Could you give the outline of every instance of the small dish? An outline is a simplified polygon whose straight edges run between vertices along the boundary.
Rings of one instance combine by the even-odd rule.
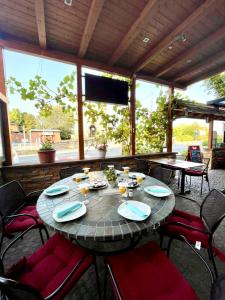
[[[137,172],[130,172],[129,174],[129,178],[137,179],[136,178],[138,177],[142,177],[143,179],[147,176],[145,174]]]
[[[44,190],[44,194],[48,196],[54,196],[63,194],[69,191],[69,187],[65,185],[60,185],[56,186],[50,187]]]
[[[79,201],[68,201],[66,202],[62,203],[64,204],[57,205],[53,211],[53,219],[57,222],[67,222],[79,218],[85,214],[87,210],[85,204]],[[76,204],[77,203],[81,204],[81,207],[75,211],[68,214],[61,218],[57,217],[57,213],[72,206]]]
[[[78,177],[82,180],[83,179],[87,179],[89,176],[87,174],[83,173],[77,173],[72,176],[73,179]]]
[[[171,194],[171,190],[167,188],[160,186],[147,186],[149,187],[145,187],[144,190],[147,193],[156,197],[166,197],[170,195]]]
[[[135,221],[143,221],[149,217],[151,213],[151,209],[150,206],[142,202],[137,201],[133,200],[130,200],[126,201],[119,206],[117,211],[118,213],[118,214],[127,219]],[[140,216],[135,213],[131,210],[127,204],[129,204],[133,207],[143,212],[144,212],[145,216]]]
[[[96,182],[90,183],[90,185],[89,189],[92,190],[104,189],[105,188],[108,186],[106,181],[101,181],[103,182]]]

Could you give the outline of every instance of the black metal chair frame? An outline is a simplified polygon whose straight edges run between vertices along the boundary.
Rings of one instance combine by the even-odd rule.
[[[208,242],[209,248],[207,248],[207,250],[209,258],[212,262],[216,278],[218,275],[218,273],[214,257],[213,248],[213,236],[216,230],[225,217],[225,212],[213,225],[211,230],[207,229],[207,231],[201,230],[192,226],[179,222],[170,222],[170,225],[174,225],[183,227],[185,228],[194,230],[208,235]],[[202,202],[201,205],[197,202],[194,200],[184,196],[178,195],[182,198],[193,202],[199,206],[200,208],[200,218],[203,220],[207,227],[207,222],[204,217],[202,213],[202,211],[209,195],[214,191],[216,191],[220,193],[225,199],[225,197],[222,192],[219,191],[215,189],[214,189],[210,191],[210,192],[205,198]],[[169,238],[169,241],[167,247],[167,252],[169,256],[170,249],[173,239],[175,239],[180,240],[179,235],[174,235]],[[163,241],[163,237],[160,233],[160,245],[162,245]]]
[[[136,161],[137,167],[133,169],[137,170],[136,171],[144,173],[145,175],[149,175],[150,165],[149,161],[147,159],[139,158],[134,158],[135,163]]]
[[[83,172],[82,167],[80,166],[76,166],[72,167],[69,167],[61,168],[59,172],[60,179],[64,179],[71,176],[76,173],[80,173]]]
[[[11,238],[12,236],[7,233],[6,234],[4,229],[6,225],[13,221],[13,219],[15,219],[19,217],[28,217],[34,220],[35,224],[32,228],[33,229],[38,229],[42,243],[43,244],[44,244],[44,240],[42,232],[42,229],[45,233],[48,240],[49,236],[49,235],[47,230],[44,224],[38,224],[37,220],[33,215],[25,213],[16,213],[24,207],[33,203],[29,203],[29,197],[33,197],[31,196],[35,194],[40,194],[43,190],[33,191],[29,193],[27,195],[19,182],[14,180],[0,187],[0,188],[10,186],[10,184],[15,183],[16,183],[23,195],[24,202],[20,206],[15,209],[13,213],[9,215],[3,215],[1,211],[0,212],[0,216],[2,220],[2,233],[0,241],[0,250],[5,236]]]
[[[170,168],[165,168],[158,165],[151,165],[149,171],[149,176],[153,177],[163,182],[167,185],[169,185],[171,182],[172,177],[173,173],[173,170],[169,169]],[[158,170],[157,177],[155,171],[156,173]],[[164,177],[165,174],[165,179]],[[159,177],[158,175],[159,173]]]
[[[56,296],[61,290],[68,282],[76,271],[87,257],[88,255],[92,254],[94,259],[94,265],[96,276],[96,280],[99,297],[100,300],[101,300],[101,296],[100,283],[95,254],[94,256],[90,250],[73,268],[71,271],[60,285],[51,294],[44,298],[42,296],[37,289],[34,288],[30,286],[11,279],[0,276],[0,290],[7,295],[7,287],[8,287],[29,292],[35,296],[36,296],[38,300],[49,300]],[[11,242],[7,246],[4,250],[1,255],[0,264],[2,273],[4,273],[4,266],[3,261],[6,254],[9,249],[20,239],[31,230],[33,229],[35,225],[31,225],[28,229],[24,231]],[[81,277],[85,271],[79,276]]]
[[[109,275],[113,284],[114,290],[115,291],[116,291],[118,299],[121,300],[123,300],[122,296],[115,278],[113,274],[113,272],[109,264],[108,265],[106,258],[105,261],[105,269],[104,288],[103,300],[108,299],[106,298],[107,286],[107,281]],[[203,257],[188,241],[183,235],[179,236],[179,240],[183,240],[191,249],[199,258],[202,261],[209,273],[212,286],[212,288],[215,283],[216,285],[216,280],[217,280],[213,273],[211,269]],[[210,299],[213,300],[217,300],[215,299]],[[225,274],[224,275],[225,277]]]

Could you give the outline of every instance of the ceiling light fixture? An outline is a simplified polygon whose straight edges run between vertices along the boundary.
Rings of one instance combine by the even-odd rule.
[[[143,37],[143,42],[146,43],[148,43],[150,40],[150,38],[146,37],[144,39]]]
[[[168,46],[168,49],[170,50],[174,49],[173,48],[172,44]]]
[[[72,1],[74,0],[64,0],[64,4],[68,6],[72,6]]]

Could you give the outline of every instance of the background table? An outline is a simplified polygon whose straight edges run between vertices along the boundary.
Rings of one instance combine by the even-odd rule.
[[[148,161],[153,162],[159,164],[173,170],[181,170],[181,190],[180,194],[183,195],[185,194],[185,170],[188,169],[205,166],[204,165],[204,163],[198,163],[187,161],[174,159],[166,158],[160,158],[156,159],[151,159]]]
[[[173,193],[169,196],[165,198],[158,198],[149,195],[143,191],[134,190],[134,195],[133,200],[141,201],[149,205],[150,205],[152,212],[149,218],[142,222],[136,222],[125,219],[117,213],[117,209],[121,203],[121,197],[118,193],[118,188],[113,188],[109,187],[105,189],[94,191],[90,191],[88,198],[91,201],[87,205],[87,213],[83,217],[69,222],[61,223],[55,222],[51,214],[56,206],[66,201],[84,200],[83,196],[81,196],[77,188],[77,183],[70,177],[58,182],[53,185],[64,184],[68,185],[70,189],[69,193],[54,197],[49,197],[42,193],[37,202],[37,210],[43,222],[54,230],[64,233],[69,237],[77,240],[102,241],[116,241],[134,237],[135,235],[139,235],[143,232],[148,231],[155,225],[158,224],[168,216],[173,211],[175,204],[175,198]],[[146,176],[146,178],[143,182],[142,187],[153,185],[157,185],[166,186],[163,183],[153,178]],[[95,172],[101,174],[103,172]]]

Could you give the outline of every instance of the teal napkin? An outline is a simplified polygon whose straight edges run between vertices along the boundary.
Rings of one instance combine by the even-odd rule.
[[[57,212],[57,214],[56,214],[58,218],[61,218],[67,215],[68,214],[69,214],[79,209],[82,205],[81,203],[78,203],[74,205],[61,211]]]
[[[163,187],[148,187],[148,189],[147,187],[148,191],[155,193],[164,193],[168,192],[168,189],[167,189]]]
[[[65,187],[51,187],[53,188],[49,188],[45,191],[47,191],[47,193],[52,193],[59,192],[65,189]]]
[[[126,204],[130,211],[136,215],[142,218],[146,217],[149,215],[147,214],[143,211],[137,207],[128,202],[126,202]]]

